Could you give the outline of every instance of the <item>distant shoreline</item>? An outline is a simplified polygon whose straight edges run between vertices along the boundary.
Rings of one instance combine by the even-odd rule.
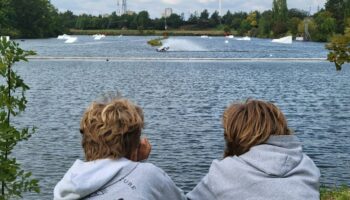
[[[199,36],[203,35],[214,36],[225,36],[225,32],[222,30],[166,30],[168,31],[160,30],[124,30],[116,29],[88,30],[70,29],[70,33],[74,35],[90,35],[99,34],[112,35],[119,36],[117,35],[134,36],[162,36],[166,34],[166,35],[171,36]]]

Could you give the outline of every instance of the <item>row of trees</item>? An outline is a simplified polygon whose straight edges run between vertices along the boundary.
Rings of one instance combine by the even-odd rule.
[[[0,35],[9,35],[13,37],[40,38],[54,36],[58,34],[63,32],[63,28],[60,22],[60,17],[58,12],[56,8],[51,4],[49,0],[0,0]]]
[[[245,12],[237,12],[233,13],[229,11],[221,17],[217,11],[210,13],[206,9],[199,13],[195,12],[186,20],[183,13],[179,15],[175,13],[166,18],[159,18],[151,19],[147,11],[143,11],[129,15],[118,16],[114,11],[111,15],[101,16],[103,15],[95,16],[83,14],[78,16],[69,11],[59,14],[65,29],[135,29],[164,30],[165,24],[171,29],[187,29],[191,30],[216,29],[220,29],[224,30],[228,33],[232,33],[236,35],[246,35],[265,38],[276,37],[280,37],[286,35],[303,36],[314,41],[328,41],[334,33],[344,33],[344,19],[349,16],[350,4],[348,0],[328,0],[325,5],[325,8],[320,10],[312,16],[308,12],[297,9],[288,9],[286,0],[273,0],[272,9],[263,12],[253,11],[249,13]],[[308,31],[304,30],[307,26]]]
[[[70,11],[59,13],[55,7],[47,0],[0,0],[0,34],[5,35],[10,35],[16,37],[48,37],[67,32],[71,29],[79,29],[83,30],[96,29],[128,29],[151,30],[164,30],[166,24],[169,29],[189,29],[187,30],[219,29],[237,35],[246,35],[265,38],[276,37],[292,34],[294,36],[310,36],[313,41],[328,41],[334,33],[344,34],[345,20],[350,14],[350,0],[328,0],[325,4],[325,8],[320,10],[312,16],[306,11],[295,9],[288,9],[286,0],[273,0],[272,9],[262,12],[256,11],[248,12],[237,12],[233,13],[229,11],[221,17],[217,11],[210,13],[206,9],[199,13],[197,12],[191,14],[188,19],[185,19],[184,14],[178,14],[174,13],[165,19],[163,17],[152,19],[147,11],[119,16],[114,11],[112,14],[95,16],[86,14],[76,15]],[[305,27],[308,28],[309,35],[305,35]]]

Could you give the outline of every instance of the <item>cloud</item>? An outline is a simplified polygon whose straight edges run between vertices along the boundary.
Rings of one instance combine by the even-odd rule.
[[[181,3],[181,0],[161,0],[163,3],[173,5],[177,5]]]
[[[220,2],[217,0],[195,0],[199,3],[206,4],[214,2]]]

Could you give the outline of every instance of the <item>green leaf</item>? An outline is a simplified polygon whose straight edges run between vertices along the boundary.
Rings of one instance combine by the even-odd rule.
[[[38,180],[31,178],[32,174],[31,172],[25,172],[22,170],[20,165],[15,158],[11,158],[11,152],[18,142],[29,139],[34,132],[35,128],[32,128],[30,132],[28,128],[18,129],[12,125],[12,119],[25,110],[27,101],[25,97],[25,91],[29,89],[28,87],[17,73],[13,70],[12,66],[19,61],[27,61],[26,57],[30,55],[35,55],[35,52],[21,49],[18,44],[13,41],[6,41],[0,38],[0,77],[5,81],[0,81],[0,184],[4,187],[4,191],[0,193],[0,200],[5,200],[17,197],[22,198],[22,193],[27,191],[36,192],[40,192]]]

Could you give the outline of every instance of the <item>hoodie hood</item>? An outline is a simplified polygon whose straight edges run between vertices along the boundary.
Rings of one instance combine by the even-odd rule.
[[[296,136],[292,135],[284,135],[282,136],[271,136],[265,144],[258,145],[251,148],[248,152],[244,154],[239,157],[245,162],[256,169],[265,173],[272,176],[283,177],[287,175],[291,171],[299,165],[303,158],[302,148],[301,144]]]
[[[66,173],[61,181],[55,186],[54,191],[54,200],[66,200],[79,199],[84,197],[98,190],[112,179],[126,166],[132,162],[124,158],[116,160],[108,159],[103,159],[94,161],[86,162],[80,160],[76,160],[72,167]]]
[[[209,172],[195,188],[186,196],[190,199],[197,200],[226,199],[245,199],[253,200],[257,199],[262,200],[279,199],[298,200],[302,199],[313,200],[320,200],[319,189],[319,182],[320,174],[319,170],[310,158],[302,152],[301,144],[295,135],[287,135],[285,136],[270,136],[267,142],[253,147],[247,152],[239,156],[226,157],[222,160],[215,160],[211,166]]]

